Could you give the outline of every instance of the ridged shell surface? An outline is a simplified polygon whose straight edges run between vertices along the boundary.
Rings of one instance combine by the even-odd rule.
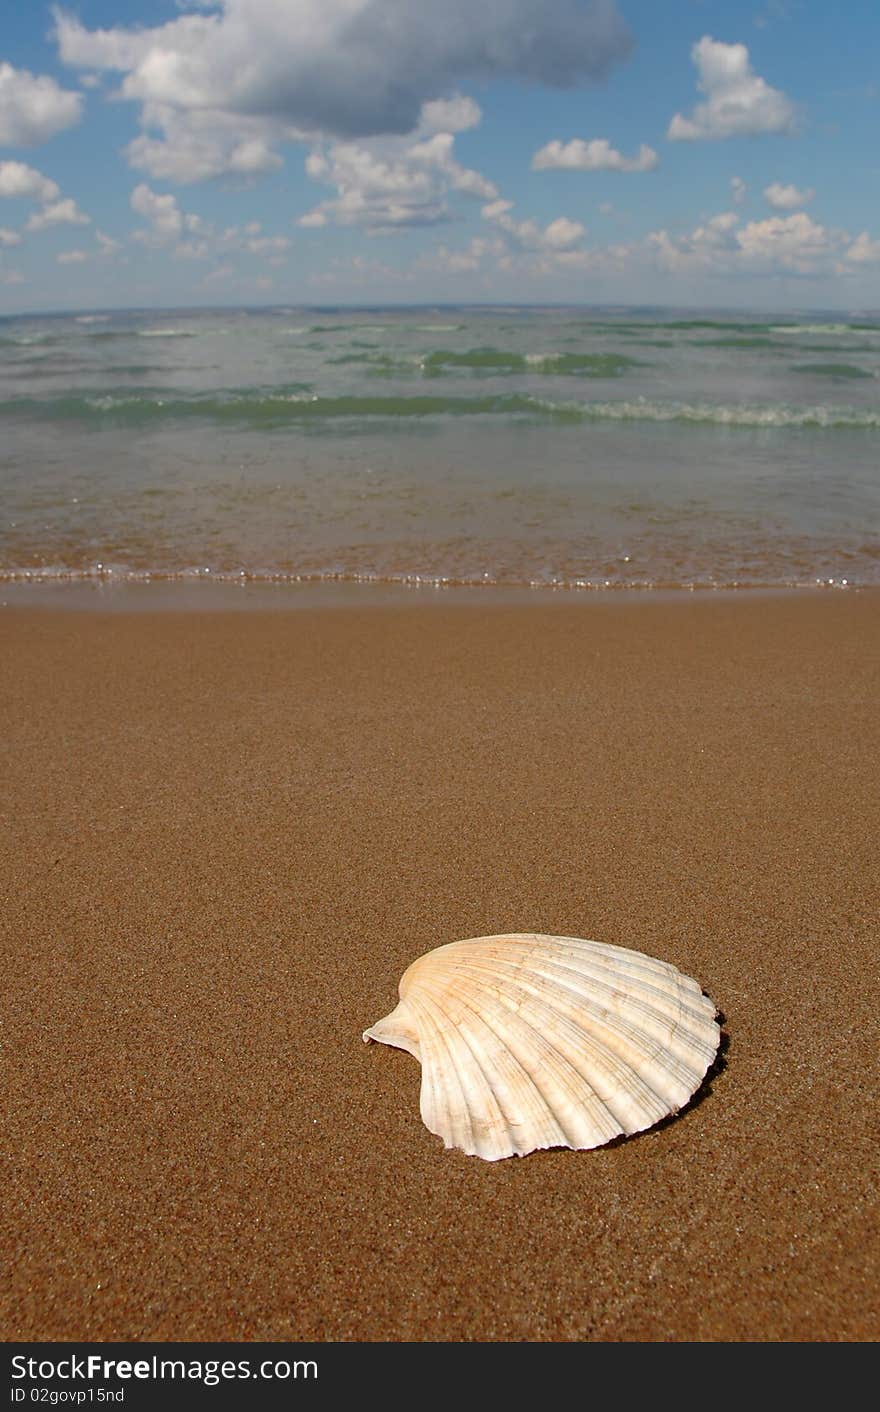
[[[449,1146],[490,1161],[552,1147],[588,1149],[648,1128],[685,1105],[700,1085],[715,1056],[721,1036],[714,1006],[697,983],[672,965],[634,951],[589,940],[533,934],[512,934],[469,939],[442,946],[413,961],[399,982],[400,1003],[391,1014],[364,1032],[363,1038],[402,1048],[419,1058],[422,1068],[420,1111],[425,1125]]]

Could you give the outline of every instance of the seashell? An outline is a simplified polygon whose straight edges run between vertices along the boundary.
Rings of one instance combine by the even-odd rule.
[[[643,1131],[684,1106],[700,1086],[721,1041],[715,1006],[696,982],[673,966],[638,952],[589,940],[527,933],[474,938],[444,945],[418,958],[405,971],[399,985],[400,1002],[392,1013],[364,1032],[363,1039],[403,1048],[422,1063],[420,1110],[425,1126],[451,1146],[490,1161],[552,1147],[591,1149],[622,1135]]]

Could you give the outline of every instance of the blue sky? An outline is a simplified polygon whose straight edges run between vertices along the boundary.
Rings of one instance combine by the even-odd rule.
[[[880,6],[869,0],[665,0],[315,0],[80,0],[76,6],[10,5],[0,35],[0,313],[48,309],[278,303],[497,302],[657,303],[738,308],[880,309]]]

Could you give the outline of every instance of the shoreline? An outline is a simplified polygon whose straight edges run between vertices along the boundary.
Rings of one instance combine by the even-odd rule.
[[[868,590],[609,595],[529,591],[525,602],[447,597],[367,604],[360,584],[356,603],[301,603],[301,610],[71,610],[53,603],[0,611],[3,868],[9,891],[0,926],[10,1000],[3,1073],[5,1201],[0,1224],[10,1270],[0,1294],[0,1336],[8,1340],[873,1341],[880,1335],[876,1305],[878,1173],[872,1109],[877,1087],[876,953],[880,820],[880,596]],[[681,1115],[634,1138],[589,1152],[549,1151],[491,1164],[444,1149],[418,1117],[419,1066],[409,1054],[361,1042],[361,1031],[391,1009],[404,967],[431,947],[464,937],[528,930],[596,938],[663,958],[697,979],[724,1015],[725,1060]]]
[[[234,579],[199,577],[158,578],[146,581],[78,580],[8,580],[0,582],[0,610],[32,609],[122,614],[149,612],[236,612],[293,611],[333,608],[515,606],[670,604],[694,602],[753,602],[759,600],[819,601],[840,595],[847,599],[875,596],[880,602],[880,586],[872,584],[817,583],[800,585],[746,586],[609,587],[530,584],[449,584],[333,579],[297,582],[265,580],[238,582]]]

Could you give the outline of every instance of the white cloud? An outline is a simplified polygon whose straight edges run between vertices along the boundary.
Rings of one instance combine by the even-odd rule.
[[[707,100],[697,104],[690,119],[678,113],[671,119],[667,135],[670,140],[692,140],[719,139],[766,134],[792,134],[796,126],[796,109],[791,100],[752,71],[747,47],[742,44],[726,44],[704,35],[692,48],[691,54],[699,74],[697,86]]]
[[[768,203],[776,210],[793,210],[808,203],[816,195],[813,188],[801,190],[792,184],[786,185],[775,182],[764,188],[763,194]]]
[[[482,216],[496,225],[508,235],[515,248],[539,252],[553,252],[569,249],[580,241],[585,234],[585,226],[566,217],[559,217],[542,229],[532,220],[517,220],[509,214],[513,203],[498,201],[483,207]]]
[[[804,212],[742,224],[735,212],[725,212],[715,216],[687,234],[672,236],[665,230],[652,232],[643,244],[643,251],[665,270],[685,273],[699,271],[712,274],[739,272],[809,275],[831,272],[850,238],[845,232],[830,229],[812,221]],[[637,259],[639,249],[632,247]]]
[[[740,177],[735,176],[730,179],[731,198],[735,204],[741,204],[744,200],[747,194],[747,185]]]
[[[675,272],[701,269],[708,270],[736,254],[736,239],[734,231],[739,219],[734,212],[718,213],[687,234],[672,238],[665,229],[650,233],[646,239],[646,249],[663,269]]]
[[[0,270],[0,284],[11,286],[25,283],[25,277],[20,271],[14,270],[4,271]]]
[[[90,224],[90,218],[83,213],[72,198],[62,198],[57,184],[32,167],[17,161],[0,162],[0,197],[25,199],[41,203],[41,208],[30,216],[23,229],[28,232],[36,232],[61,224]],[[20,237],[13,241],[14,232],[6,231],[7,240],[0,239],[0,244],[17,243]]]
[[[144,132],[124,149],[130,164],[157,179],[187,184],[223,176],[247,180],[281,167],[284,161],[276,149],[284,142],[308,140],[310,134],[272,117],[250,116],[213,109],[181,110],[167,104],[146,103],[140,119]],[[480,106],[470,97],[455,95],[449,99],[431,101],[422,105],[416,135],[427,138],[435,134],[460,132],[478,125],[482,116]]]
[[[541,246],[554,250],[565,250],[577,243],[585,233],[585,227],[580,223],[561,216],[548,224],[541,234]]]
[[[449,99],[439,99],[423,103],[418,126],[421,131],[426,133],[441,132],[455,133],[473,128],[481,122],[482,112],[479,106],[472,98],[457,94]]]
[[[180,111],[166,104],[145,104],[141,124],[149,131],[130,142],[125,150],[131,166],[148,172],[153,178],[187,184],[225,175],[248,178],[279,168],[283,161],[272,146],[287,134],[282,126],[269,120],[227,114],[213,110]],[[148,132],[158,132],[162,136],[152,136]]]
[[[880,262],[880,240],[871,240],[866,232],[862,232],[852,243],[846,252],[846,259],[856,264]]]
[[[117,254],[122,247],[120,242],[108,236],[96,228],[95,237],[99,247],[100,254],[106,257],[111,257]]]
[[[841,233],[832,231],[814,222],[803,211],[786,217],[772,217],[766,220],[749,222],[737,235],[737,241],[744,257],[750,261],[767,263],[799,273],[812,273],[819,262],[839,249]]]
[[[22,238],[19,232],[5,227],[0,227],[0,247],[11,247],[20,244]]]
[[[360,226],[370,234],[381,234],[408,227],[435,225],[451,219],[446,197],[451,191],[486,201],[498,196],[496,186],[479,173],[458,163],[454,156],[454,136],[440,131],[420,142],[408,143],[399,139],[377,139],[362,143],[333,143],[326,151],[314,150],[305,161],[309,177],[335,187],[338,194],[298,219],[299,226],[318,228],[330,221],[346,226]]]
[[[226,278],[217,271],[226,270],[230,276],[236,269],[228,260],[235,255],[248,254],[261,257],[273,265],[282,263],[291,243],[288,236],[264,234],[260,221],[250,221],[241,226],[231,226],[220,231],[198,214],[182,210],[175,195],[158,193],[145,183],[140,183],[131,193],[130,206],[147,224],[133,233],[133,239],[148,247],[167,250],[177,260],[215,260],[220,262],[216,270],[204,277],[208,280]],[[119,247],[118,243],[103,235],[98,235],[102,254],[115,254]]]
[[[481,214],[484,219],[491,220],[495,220],[510,211],[513,207],[514,203],[508,200],[498,199],[482,207]]]
[[[564,169],[588,171],[647,172],[657,168],[659,161],[657,154],[651,147],[642,144],[636,156],[628,158],[612,147],[607,139],[597,138],[589,141],[574,139],[565,144],[557,140],[551,141],[534,154],[531,165],[533,170],[552,169]]]
[[[471,273],[480,269],[484,261],[489,258],[496,262],[507,254],[507,246],[500,237],[489,239],[477,237],[471,240],[464,250],[452,250],[444,244],[439,245],[435,251],[420,258],[416,266],[416,270],[455,274]]]
[[[72,224],[81,225],[90,223],[90,218],[82,212],[72,198],[64,198],[47,205],[28,219],[25,229],[32,232],[40,231],[59,224]]]
[[[8,63],[0,61],[0,146],[33,146],[41,143],[81,120],[82,94],[61,89],[55,80],[47,76],[36,76],[26,70],[16,69]]]
[[[89,30],[74,16],[57,9],[55,32],[62,62],[89,71],[114,70],[122,74],[121,96],[145,103],[279,121],[306,131],[349,138],[414,131],[424,103],[447,100],[459,82],[514,79],[560,87],[602,78],[631,51],[630,32],[610,0],[480,0],[449,0],[441,7],[433,0],[220,0],[208,14],[186,14],[154,28]]]
[[[208,241],[204,240],[186,240],[178,243],[174,249],[174,256],[178,259],[191,259],[195,260],[212,258],[212,251]]]
[[[244,247],[247,252],[252,254],[269,257],[273,263],[280,263],[282,258],[290,247],[291,243],[287,237],[281,236],[257,236],[249,238],[245,242]]]
[[[149,222],[150,230],[143,233],[144,237],[154,243],[165,243],[179,239],[183,230],[183,215],[178,206],[176,198],[171,194],[161,195],[155,192],[146,183],[140,183],[132,192],[130,199],[131,208]]]
[[[483,200],[490,200],[497,196],[497,189],[493,183],[474,170],[463,167],[455,159],[453,153],[453,134],[445,132],[438,132],[427,140],[409,147],[406,155],[409,162],[437,173],[446,181],[452,189]]]
[[[306,160],[306,170],[309,176],[337,188],[338,197],[324,202],[300,220],[314,227],[321,219],[348,226],[357,225],[372,233],[381,233],[405,227],[436,224],[448,219],[448,210],[443,199],[444,190],[427,167],[411,164],[403,153],[395,158],[384,158],[366,146],[349,143],[333,144],[327,153],[313,152]]]
[[[56,258],[58,263],[64,265],[83,263],[89,259],[89,255],[86,251],[79,249],[75,249],[68,251],[59,253]]]
[[[60,194],[57,184],[44,176],[37,170],[17,161],[0,161],[0,197],[16,197],[36,200],[45,203],[55,200]]]

